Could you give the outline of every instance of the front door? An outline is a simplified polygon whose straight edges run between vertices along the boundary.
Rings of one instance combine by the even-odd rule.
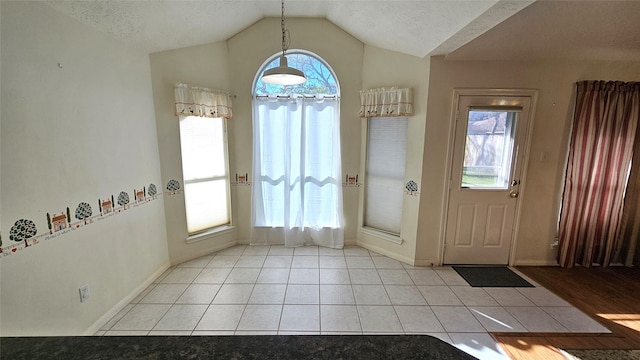
[[[513,235],[515,216],[518,202],[527,136],[532,98],[525,96],[478,96],[460,95],[457,102],[455,136],[449,190],[449,194],[443,262],[447,264],[508,264]]]

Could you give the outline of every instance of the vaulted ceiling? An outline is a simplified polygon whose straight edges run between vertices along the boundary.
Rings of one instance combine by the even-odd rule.
[[[285,17],[308,17],[325,18],[366,44],[419,57],[445,55],[454,60],[534,59],[557,58],[640,59],[640,1],[587,1],[499,0],[430,0],[414,1],[392,0],[285,0]],[[150,53],[226,40],[261,19],[267,17],[280,17],[281,5],[280,0],[235,0],[231,1],[209,0],[111,0],[81,1],[47,0],[48,5],[141,50]]]

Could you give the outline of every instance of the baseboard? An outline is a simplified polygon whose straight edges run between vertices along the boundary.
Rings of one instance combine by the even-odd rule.
[[[357,246],[357,240],[355,239],[345,239],[344,241],[344,245],[347,246]]]
[[[396,253],[388,251],[374,245],[369,244],[360,242],[356,245],[358,246],[367,249],[388,257],[410,265],[414,265],[414,260],[415,259],[399,255]]]
[[[85,336],[93,335],[108,321],[117,314],[127,305],[133,300],[158,278],[161,275],[170,267],[170,263],[165,263],[137,287],[127,296],[120,301],[90,326],[84,333]]]
[[[414,265],[412,266],[421,267],[433,267],[438,266],[438,261],[433,259],[425,259],[423,260],[415,260]]]
[[[554,260],[518,260],[514,262],[513,266],[559,266],[558,262]]]
[[[216,244],[213,246],[204,250],[194,253],[178,258],[171,260],[171,266],[175,266],[184,262],[192,260],[202,256],[208,255],[214,252],[220,251],[238,244],[239,243],[235,240],[230,241],[220,244]]]
[[[344,239],[344,246],[357,246],[357,240],[355,239]],[[241,244],[248,245],[250,244],[250,241],[245,239],[243,240],[237,240],[237,244]]]

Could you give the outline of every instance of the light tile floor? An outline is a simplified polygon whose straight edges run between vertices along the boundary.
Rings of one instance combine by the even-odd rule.
[[[487,332],[580,332],[609,333],[607,329],[549,291],[529,279],[535,288],[475,288],[470,286],[450,267],[429,268],[413,267],[359,247],[346,247],[341,250],[314,247],[288,248],[281,246],[254,246],[238,245],[170,268],[145,290],[102,327],[96,335],[236,335],[261,334],[429,334],[448,342],[481,359],[504,359],[508,358]]]

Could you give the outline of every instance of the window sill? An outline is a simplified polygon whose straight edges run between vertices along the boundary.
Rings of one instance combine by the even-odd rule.
[[[188,244],[194,243],[210,239],[217,236],[233,232],[236,228],[232,225],[224,225],[210,229],[203,232],[191,235],[186,238],[185,241]]]
[[[360,230],[363,233],[380,239],[392,242],[397,244],[401,244],[403,243],[403,239],[398,235],[394,235],[369,227],[361,227]]]

